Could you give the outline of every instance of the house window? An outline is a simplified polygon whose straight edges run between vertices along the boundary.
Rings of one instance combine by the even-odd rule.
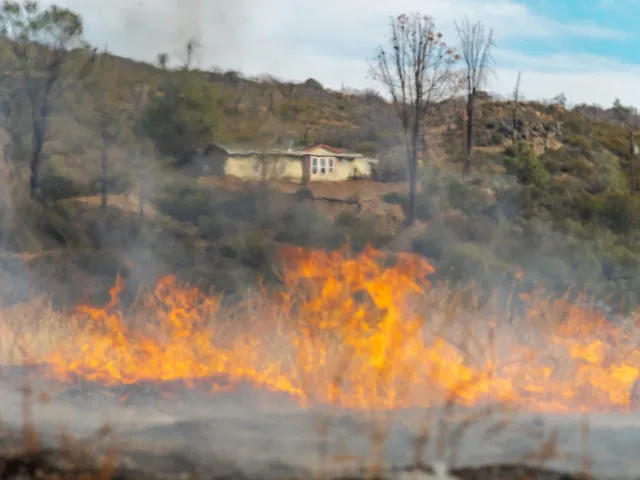
[[[324,176],[335,172],[335,158],[331,157],[317,157],[313,156],[315,157],[311,157],[311,174]]]

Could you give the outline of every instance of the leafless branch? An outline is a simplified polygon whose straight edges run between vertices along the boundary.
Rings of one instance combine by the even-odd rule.
[[[495,72],[495,65],[492,55],[492,49],[495,45],[493,39],[493,31],[486,32],[482,22],[471,23],[467,17],[460,23],[456,23],[460,52],[464,66],[464,79],[467,99],[466,106],[466,133],[466,143],[465,162],[464,169],[465,173],[470,170],[473,136],[474,103],[478,91],[488,83],[489,76]]]
[[[416,191],[418,146],[424,121],[433,105],[453,95],[456,88],[456,76],[452,66],[459,58],[455,53],[442,39],[442,34],[436,31],[434,21],[429,17],[417,13],[401,15],[390,20],[390,33],[386,46],[381,46],[370,64],[371,77],[378,80],[390,97],[403,130],[408,160],[410,187],[408,223],[415,221],[415,195]]]

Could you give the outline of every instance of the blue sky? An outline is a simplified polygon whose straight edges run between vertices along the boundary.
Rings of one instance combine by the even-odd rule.
[[[377,85],[367,76],[367,60],[386,36],[388,18],[403,12],[418,11],[431,15],[448,40],[455,41],[454,21],[466,15],[495,30],[497,46],[495,53],[497,68],[488,90],[509,96],[518,72],[522,70],[522,91],[527,98],[543,99],[564,93],[571,103],[596,103],[607,106],[618,96],[623,103],[640,107],[640,32],[640,0],[321,0],[140,0],[136,1],[114,0],[59,0],[59,4],[68,6],[84,15],[88,39],[98,45],[108,44],[116,53],[150,61],[162,50],[177,58],[182,46],[191,34],[201,39],[202,48],[198,57],[202,68],[215,66],[238,69],[251,76],[267,73],[284,79],[301,80],[312,77],[329,87],[369,88]]]
[[[509,46],[532,55],[546,55],[561,52],[568,54],[588,54],[609,57],[624,62],[640,64],[640,50],[637,45],[640,38],[636,32],[640,26],[640,2],[625,0],[610,1],[600,0],[566,0],[562,2],[555,2],[544,0],[528,0],[521,3],[540,16],[552,19],[565,24],[580,24],[610,30],[612,34],[609,39],[604,35],[600,37],[569,36],[562,38],[541,39],[536,43],[529,42],[525,39],[514,38]]]

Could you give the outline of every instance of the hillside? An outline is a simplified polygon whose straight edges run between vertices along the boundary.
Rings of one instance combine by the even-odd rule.
[[[247,79],[237,72],[188,72],[189,77],[214,93],[214,128],[208,141],[278,146],[291,136],[298,145],[321,142],[375,156],[381,160],[381,178],[392,182],[355,182],[339,185],[312,185],[310,192],[289,184],[255,185],[230,179],[203,179],[199,183],[181,175],[174,162],[138,134],[134,99],[137,84],[146,86],[152,98],[183,73],[110,55],[102,57],[102,71],[85,83],[63,82],[56,92],[44,149],[45,160],[39,201],[27,198],[25,186],[30,137],[12,105],[20,100],[20,87],[7,75],[2,80],[5,126],[10,138],[3,176],[5,182],[2,224],[4,291],[8,302],[24,296],[31,289],[47,289],[61,303],[95,296],[103,298],[115,273],[126,272],[132,289],[164,273],[174,273],[230,294],[240,294],[261,277],[277,281],[272,271],[281,244],[335,248],[349,242],[356,250],[368,242],[381,249],[418,252],[433,261],[440,279],[457,282],[474,282],[480,293],[502,286],[507,293],[517,277],[519,290],[528,291],[539,282],[554,293],[584,292],[606,300],[612,308],[633,308],[640,300],[640,284],[635,273],[640,257],[640,203],[632,194],[629,131],[640,124],[636,111],[617,104],[608,109],[582,105],[568,110],[560,104],[525,102],[518,106],[515,133],[512,120],[513,104],[483,95],[478,107],[471,174],[463,181],[460,172],[462,153],[462,106],[457,99],[439,104],[424,131],[427,148],[420,174],[419,223],[407,230],[402,227],[406,203],[405,164],[398,126],[392,108],[376,92],[330,91],[311,78],[300,85],[269,78]],[[113,118],[128,118],[105,151],[103,115],[96,105],[101,102]],[[110,199],[107,209],[100,208],[100,157],[107,150]],[[14,67],[6,53],[0,63],[7,72]]]

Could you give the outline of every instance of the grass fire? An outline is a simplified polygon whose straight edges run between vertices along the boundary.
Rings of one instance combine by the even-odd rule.
[[[449,400],[468,407],[497,402],[528,410],[550,412],[587,411],[627,411],[633,408],[632,395],[640,374],[640,349],[631,322],[614,324],[597,312],[536,293],[519,299],[527,306],[508,322],[500,302],[487,301],[475,308],[452,290],[429,282],[434,269],[424,258],[403,253],[392,257],[370,247],[355,255],[343,250],[331,252],[290,247],[283,251],[279,272],[284,287],[278,290],[263,288],[249,295],[241,304],[227,305],[222,296],[181,285],[172,275],[160,279],[154,289],[142,292],[132,306],[125,309],[118,305],[123,282],[120,278],[111,290],[111,301],[103,307],[79,306],[67,319],[41,315],[39,321],[31,323],[29,303],[2,311],[4,364],[20,362],[44,369],[45,374],[62,385],[82,380],[113,386],[150,382],[160,384],[178,380],[193,388],[215,391],[247,382],[260,389],[286,394],[300,406],[331,405],[353,409],[392,409],[435,406]]]

